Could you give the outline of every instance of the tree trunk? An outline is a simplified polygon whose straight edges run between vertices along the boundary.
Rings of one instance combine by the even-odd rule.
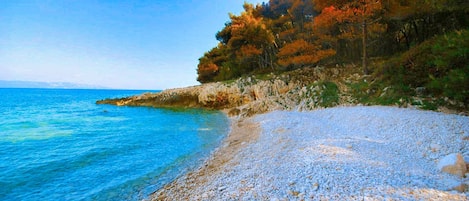
[[[366,75],[368,75],[367,60],[367,24],[366,19],[363,19],[362,37],[362,46],[363,52],[362,59],[363,73]]]

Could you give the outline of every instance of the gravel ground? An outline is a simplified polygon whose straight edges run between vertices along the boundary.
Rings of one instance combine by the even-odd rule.
[[[254,139],[241,143],[244,146],[230,150],[229,142],[219,149],[214,158],[223,157],[223,153],[229,151],[229,158],[217,163],[209,162],[195,173],[204,171],[204,174],[193,173],[180,178],[154,194],[153,200],[317,200],[469,200],[469,193],[459,193],[450,189],[463,183],[469,183],[468,179],[443,173],[437,169],[437,161],[450,153],[461,153],[465,158],[469,156],[469,141],[463,139],[469,137],[469,117],[419,110],[377,106],[371,107],[342,107],[306,112],[295,112],[277,111],[257,116],[243,121],[244,126],[252,125],[256,122],[260,124],[259,135]],[[239,136],[249,135],[250,128],[234,134]],[[207,166],[216,168],[207,171]]]

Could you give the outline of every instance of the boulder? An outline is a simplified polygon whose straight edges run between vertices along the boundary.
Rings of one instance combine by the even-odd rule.
[[[466,184],[460,184],[460,185],[453,187],[452,190],[455,190],[459,192],[463,193],[468,191],[468,185]]]
[[[241,112],[241,110],[237,108],[232,108],[234,109],[229,110],[228,115],[231,116],[238,116]]]
[[[460,153],[455,153],[448,155],[438,161],[438,169],[444,172],[451,174],[456,175],[460,177],[464,177],[466,172],[467,172],[467,167],[463,157]]]

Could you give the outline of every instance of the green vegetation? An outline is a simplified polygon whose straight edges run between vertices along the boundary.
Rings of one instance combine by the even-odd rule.
[[[300,68],[321,65],[329,65],[355,63],[361,63],[360,69],[367,75],[371,69],[369,58],[388,58],[406,51],[422,43],[436,35],[449,35],[450,31],[467,29],[469,25],[469,3],[465,0],[415,1],[390,0],[384,1],[368,0],[350,1],[328,0],[271,0],[266,3],[255,5],[244,3],[244,11],[239,15],[230,14],[230,19],[216,35],[219,44],[201,57],[197,69],[198,76],[197,80],[202,83],[235,79],[247,75],[289,71]],[[406,56],[413,62],[430,59],[432,66],[439,70],[445,70],[446,66],[452,65],[452,58],[457,58],[462,50],[452,49],[456,52],[449,52],[446,43],[432,46],[419,54],[409,51]],[[455,76],[461,71],[455,71],[447,78],[450,85],[459,85],[461,77]],[[427,75],[426,71],[431,69],[423,69],[423,71],[413,71],[413,77],[418,80]],[[460,39],[451,40],[453,36],[449,36],[446,42],[453,44]],[[443,88],[435,83],[433,89]],[[402,79],[412,79],[412,76],[406,76]],[[404,66],[408,71],[410,63]],[[433,58],[429,55],[438,55]],[[397,63],[387,62],[392,65]]]
[[[308,100],[307,104],[309,105],[311,104],[315,107],[331,107],[335,106],[339,104],[339,95],[340,93],[338,87],[335,82],[329,81],[321,81],[319,82],[315,82],[305,87],[306,90],[301,98],[302,99]]]
[[[372,86],[366,86],[363,88],[381,88],[384,86],[390,87],[391,91],[381,95],[375,99],[377,103],[383,103],[379,100],[385,99],[390,104],[395,103],[400,100],[415,96],[428,99],[421,104],[423,108],[432,109],[439,105],[449,102],[451,107],[458,107],[467,108],[469,104],[469,30],[461,30],[441,35],[428,40],[418,45],[413,47],[408,51],[400,55],[391,58],[375,71],[374,75],[376,80]],[[446,99],[451,101],[434,101],[437,99]],[[428,100],[436,99],[432,101]]]
[[[435,109],[441,106],[463,109],[469,108],[469,2],[462,0],[420,1],[403,1],[397,0],[381,1],[369,0],[349,1],[327,0],[271,0],[266,3],[255,5],[244,3],[244,11],[239,15],[230,14],[230,20],[216,35],[219,44],[203,55],[199,60],[197,80],[202,83],[218,81],[229,83],[238,78],[251,76],[261,80],[270,80],[272,76],[307,67],[330,66],[337,68],[354,65],[361,79],[345,83],[349,90],[345,92],[359,103],[368,104],[393,105],[416,105],[425,109]],[[321,94],[315,94],[322,100],[313,100],[314,104],[321,102],[321,106],[328,107],[338,104],[341,94],[337,84],[344,84],[340,79],[328,77],[323,81],[319,80],[301,81],[307,88],[307,94],[311,94],[310,90],[322,87]]]
[[[319,86],[322,86],[323,90],[321,94],[320,93],[321,101],[321,105],[324,107],[331,107],[337,105],[339,101],[339,90],[337,86],[334,82],[324,81],[326,82],[322,82]]]

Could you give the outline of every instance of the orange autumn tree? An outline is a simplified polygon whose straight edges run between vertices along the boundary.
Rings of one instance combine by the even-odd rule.
[[[278,63],[283,66],[289,66],[295,68],[315,64],[321,60],[325,58],[329,57],[335,54],[335,51],[331,49],[327,49],[323,50],[320,45],[316,45],[308,42],[302,39],[298,39],[282,47],[277,55],[278,57]]]
[[[261,14],[259,5],[255,6],[251,4],[245,3],[243,12],[239,15],[229,14],[231,20],[226,23],[224,28],[215,35],[219,42],[218,46],[214,48],[199,59],[199,64],[197,69],[198,77],[198,81],[202,83],[231,79],[247,74],[260,69],[269,68],[273,68],[274,51],[273,47],[275,43],[273,34],[267,27],[264,19]]]
[[[235,76],[239,76],[253,71],[257,69],[271,67],[272,62],[271,59],[271,48],[274,44],[274,37],[271,31],[267,27],[264,20],[258,10],[258,7],[255,7],[251,4],[245,3],[244,6],[245,11],[238,16],[231,14],[230,15],[231,22],[221,31],[217,35],[217,39],[228,49],[231,60],[230,62],[225,64],[222,68],[231,69]]]
[[[198,76],[197,81],[204,83],[209,82],[214,80],[210,78],[212,78],[215,77],[219,70],[218,66],[215,64],[211,62],[206,62],[208,63],[200,63],[198,66],[197,70]]]
[[[316,17],[313,24],[314,29],[320,38],[333,44],[342,57],[357,58],[356,51],[351,52],[351,50],[358,49],[362,49],[362,65],[364,73],[368,75],[367,60],[367,42],[369,34],[375,34],[383,32],[385,30],[383,25],[378,23],[379,16],[384,12],[382,4],[380,0],[361,0],[357,1],[335,0],[314,0],[315,5],[315,9],[321,9],[321,14]],[[357,42],[361,38],[361,44]]]
[[[291,6],[287,11],[288,14],[281,17],[290,19],[283,26],[284,30],[280,32],[279,39],[284,41],[279,41],[280,46],[277,54],[278,64],[285,69],[291,69],[314,65],[320,61],[334,55],[335,51],[319,42],[315,36],[312,29],[312,21],[314,12],[312,2],[311,0],[294,0]]]
[[[297,33],[300,34],[304,33],[306,31],[304,29],[306,24],[309,22],[314,12],[312,2],[311,0],[294,0],[292,6],[288,9],[288,13],[291,17],[297,30]]]
[[[204,56],[199,59],[199,63],[197,69],[197,75],[198,73],[197,81],[204,83],[216,81],[216,77],[222,77],[222,79],[226,79],[223,74],[223,72],[220,72],[220,68],[223,64],[224,62],[228,61],[228,59],[225,52],[226,52],[226,47],[220,44],[218,46],[211,49],[210,51],[205,53]]]
[[[226,23],[224,28],[215,35],[220,44],[201,57],[197,68],[198,80],[203,83],[237,78],[244,75],[289,70],[306,66],[355,63],[361,61],[364,73],[368,74],[367,57],[386,58],[406,50],[436,35],[443,34],[452,30],[464,29],[468,27],[469,3],[465,0],[441,0],[437,1],[421,0],[409,1],[393,0],[270,0],[261,4],[254,5],[245,3],[243,12],[239,15],[230,14],[230,20]]]

